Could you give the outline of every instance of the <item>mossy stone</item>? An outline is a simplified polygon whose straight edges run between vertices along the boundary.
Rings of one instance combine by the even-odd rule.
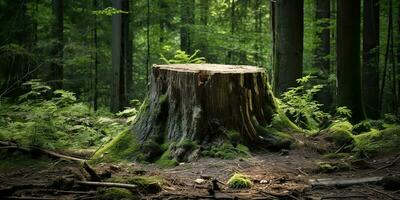
[[[235,173],[228,181],[227,183],[228,187],[235,189],[239,189],[250,188],[252,185],[252,183],[248,176],[243,174],[237,173]]]

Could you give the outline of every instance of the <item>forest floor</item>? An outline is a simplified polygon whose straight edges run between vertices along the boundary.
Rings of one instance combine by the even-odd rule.
[[[373,159],[363,159],[356,163],[350,163],[343,159],[327,159],[309,147],[300,147],[291,150],[278,152],[260,152],[246,158],[239,158],[232,160],[225,160],[214,158],[201,158],[191,163],[182,163],[178,166],[171,168],[160,168],[154,164],[124,163],[119,164],[101,163],[93,166],[97,173],[114,177],[157,177],[162,179],[162,188],[153,187],[133,189],[135,199],[400,199],[400,190],[385,190],[381,184],[362,184],[343,187],[311,187],[309,180],[314,179],[330,178],[335,180],[354,179],[376,176],[400,176],[400,161],[396,164],[400,156],[390,155]],[[24,153],[8,151],[3,155],[0,165],[0,199],[105,199],[97,189],[89,186],[78,186],[73,181],[84,180],[87,176],[79,163],[57,159],[52,159],[42,156],[34,159]],[[248,189],[230,189],[225,184],[234,172],[239,172],[248,176],[252,182],[252,187]],[[216,180],[220,190],[212,190],[211,180]],[[321,163],[329,163],[329,167],[321,169]],[[117,197],[108,199],[121,199]]]

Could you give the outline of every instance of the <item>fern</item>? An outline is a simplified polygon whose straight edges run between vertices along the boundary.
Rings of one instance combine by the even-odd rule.
[[[189,55],[185,52],[180,50],[177,50],[173,58],[172,59],[168,59],[163,55],[161,53],[161,57],[160,59],[167,64],[184,64],[191,63],[198,64],[205,63],[205,58],[203,57],[196,57],[198,56],[197,54],[201,51],[197,50],[191,55]]]
[[[328,113],[323,112],[321,109],[322,104],[319,104],[314,98],[315,94],[319,92],[323,87],[323,85],[307,86],[311,79],[312,81],[313,76],[308,75],[296,80],[300,86],[291,88],[287,91],[282,94],[281,105],[282,110],[292,119],[294,123],[301,127],[311,129],[317,128],[319,124],[322,120],[331,117]]]

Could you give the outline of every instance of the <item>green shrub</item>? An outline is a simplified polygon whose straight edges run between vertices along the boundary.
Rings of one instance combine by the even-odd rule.
[[[366,132],[370,131],[370,130],[372,127],[371,123],[367,120],[365,120],[353,126],[352,131],[353,133],[358,134],[363,133],[361,132]]]

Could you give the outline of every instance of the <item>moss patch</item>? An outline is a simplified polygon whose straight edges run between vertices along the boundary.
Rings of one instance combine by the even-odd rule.
[[[92,158],[92,162],[116,162],[124,160],[134,160],[141,157],[143,155],[139,152],[140,146],[134,134],[128,129],[121,133],[110,142],[98,151],[96,153]]]
[[[347,144],[351,144],[353,141],[353,136],[351,132],[351,131],[353,127],[350,122],[346,121],[340,121],[331,125],[331,127],[329,127],[327,131],[324,135],[325,139],[329,141],[333,142],[337,145],[341,146]]]
[[[381,153],[382,154],[391,153],[396,152],[400,150],[400,126],[396,126],[394,127],[385,129],[381,131],[374,129],[366,133],[361,134],[354,137],[355,141],[355,147],[353,150],[358,153],[371,156]]]
[[[179,164],[177,160],[175,160],[171,153],[170,149],[167,149],[162,155],[156,162],[157,165],[164,168],[173,167],[178,165]]]
[[[370,131],[372,127],[372,124],[367,120],[365,120],[353,126],[352,131],[355,134],[359,134],[361,133]]]
[[[99,191],[99,197],[97,197],[101,200],[117,200],[124,199],[128,200],[129,199],[133,199],[134,195],[133,196],[132,192],[127,189],[123,188],[119,188],[111,187],[112,188],[107,188]]]
[[[227,184],[230,188],[237,189],[250,188],[252,185],[252,183],[248,176],[243,174],[237,173],[236,173],[228,180]]]
[[[203,156],[219,158],[224,159],[234,159],[238,157],[246,157],[250,155],[250,152],[247,146],[240,144],[239,143],[236,147],[232,144],[228,142],[226,142],[221,145],[222,144],[218,144],[206,147],[202,152]]]

